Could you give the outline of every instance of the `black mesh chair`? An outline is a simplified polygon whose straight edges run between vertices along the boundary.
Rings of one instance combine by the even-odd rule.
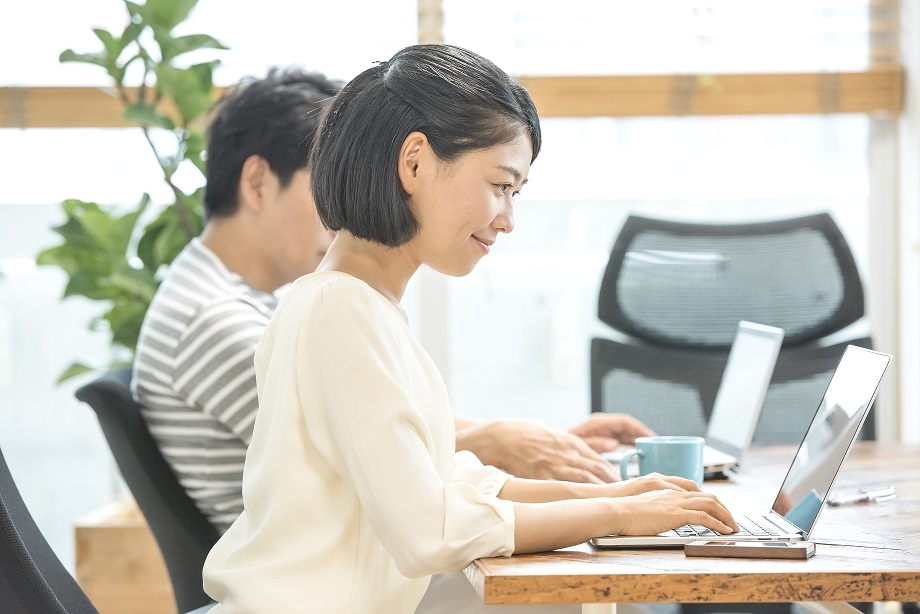
[[[621,340],[594,338],[591,345],[591,411],[630,412],[661,434],[703,434],[739,320],[748,320],[785,329],[785,337],[754,439],[758,443],[799,443],[847,343],[871,348],[871,338],[861,336],[827,345],[824,338],[849,326],[864,316],[864,292],[852,253],[832,217],[824,213],[792,219],[748,224],[696,224],[629,216],[615,242],[601,285],[598,306],[598,318],[621,333]],[[871,414],[860,436],[874,439],[874,423]]]
[[[859,320],[865,313],[863,289],[852,253],[838,228],[828,213],[764,223],[710,225],[675,222],[632,216],[628,218],[614,244],[600,289],[598,318],[628,336],[662,345],[726,350],[731,344],[739,319],[780,327],[785,330],[784,345],[793,346],[820,339]]]
[[[23,501],[3,455],[0,450],[0,612],[7,614],[97,614],[96,609],[47,543]]]
[[[598,305],[598,318],[620,333],[621,340],[594,338],[591,343],[591,411],[631,413],[661,434],[703,435],[739,320],[747,320],[784,329],[785,336],[754,438],[755,443],[800,443],[847,343],[871,348],[871,339],[865,336],[828,343],[825,338],[846,328],[864,316],[864,293],[854,258],[841,232],[827,213],[771,222],[740,224],[695,224],[629,216],[615,242],[602,280]],[[789,604],[682,604],[684,614],[708,612],[790,612]],[[874,423],[870,414],[859,437],[874,438]]]
[[[188,495],[157,446],[141,414],[141,408],[134,400],[130,391],[131,367],[125,367],[107,373],[76,390],[76,397],[93,407],[120,472],[148,523],[163,556],[171,581],[178,611],[185,612],[212,602],[202,589],[202,569],[206,556],[220,535]]]
[[[727,359],[725,351],[638,345],[594,337],[591,344],[592,408],[596,411],[631,414],[642,420],[657,433],[663,435],[704,435],[714,400]],[[847,344],[871,348],[871,339],[863,337],[832,345],[783,348],[780,353],[764,403],[764,407],[754,435],[755,444],[798,443],[806,431],[822,395]],[[875,439],[874,422],[870,413],[860,433],[860,439]]]

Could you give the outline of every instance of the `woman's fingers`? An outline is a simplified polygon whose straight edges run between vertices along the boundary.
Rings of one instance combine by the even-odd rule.
[[[626,497],[621,500],[624,504],[622,519],[624,534],[637,535],[654,535],[687,524],[700,525],[723,534],[729,534],[737,531],[738,527],[728,509],[712,494],[696,491],[683,491],[668,489],[647,492],[633,497]]]

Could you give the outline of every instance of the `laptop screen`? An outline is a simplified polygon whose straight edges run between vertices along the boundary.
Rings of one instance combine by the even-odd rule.
[[[708,445],[737,458],[746,450],[753,436],[778,355],[783,338],[782,329],[741,321],[738,327],[720,383],[706,431],[706,440]]]
[[[801,529],[810,534],[846,455],[868,413],[883,375],[891,359],[890,355],[848,345],[798,450],[772,508],[776,512]]]

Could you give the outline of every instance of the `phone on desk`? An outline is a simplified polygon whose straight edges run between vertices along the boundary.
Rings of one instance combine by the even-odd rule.
[[[734,558],[804,559],[811,557],[815,552],[815,543],[807,541],[748,541],[730,542],[696,541],[684,545],[685,556],[727,557]]]

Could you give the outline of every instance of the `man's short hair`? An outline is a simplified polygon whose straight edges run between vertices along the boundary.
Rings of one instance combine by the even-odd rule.
[[[527,91],[493,63],[465,49],[447,45],[415,45],[397,52],[391,59],[365,71],[348,83],[325,110],[314,149],[311,178],[314,200],[323,223],[332,230],[346,230],[356,237],[395,247],[413,238],[419,227],[397,173],[398,155],[407,135],[417,131],[425,134],[436,156],[449,163],[468,152],[510,142],[523,133],[530,137],[533,161],[541,148],[541,131],[535,107]]]
[[[308,167],[316,130],[323,105],[339,92],[342,84],[315,72],[308,72],[298,68],[272,68],[264,79],[244,78],[218,102],[218,109],[208,128],[205,193],[204,198],[206,218],[232,216],[238,209],[238,192],[243,164],[252,154],[262,157],[278,177],[282,187],[289,185],[294,173]]]

